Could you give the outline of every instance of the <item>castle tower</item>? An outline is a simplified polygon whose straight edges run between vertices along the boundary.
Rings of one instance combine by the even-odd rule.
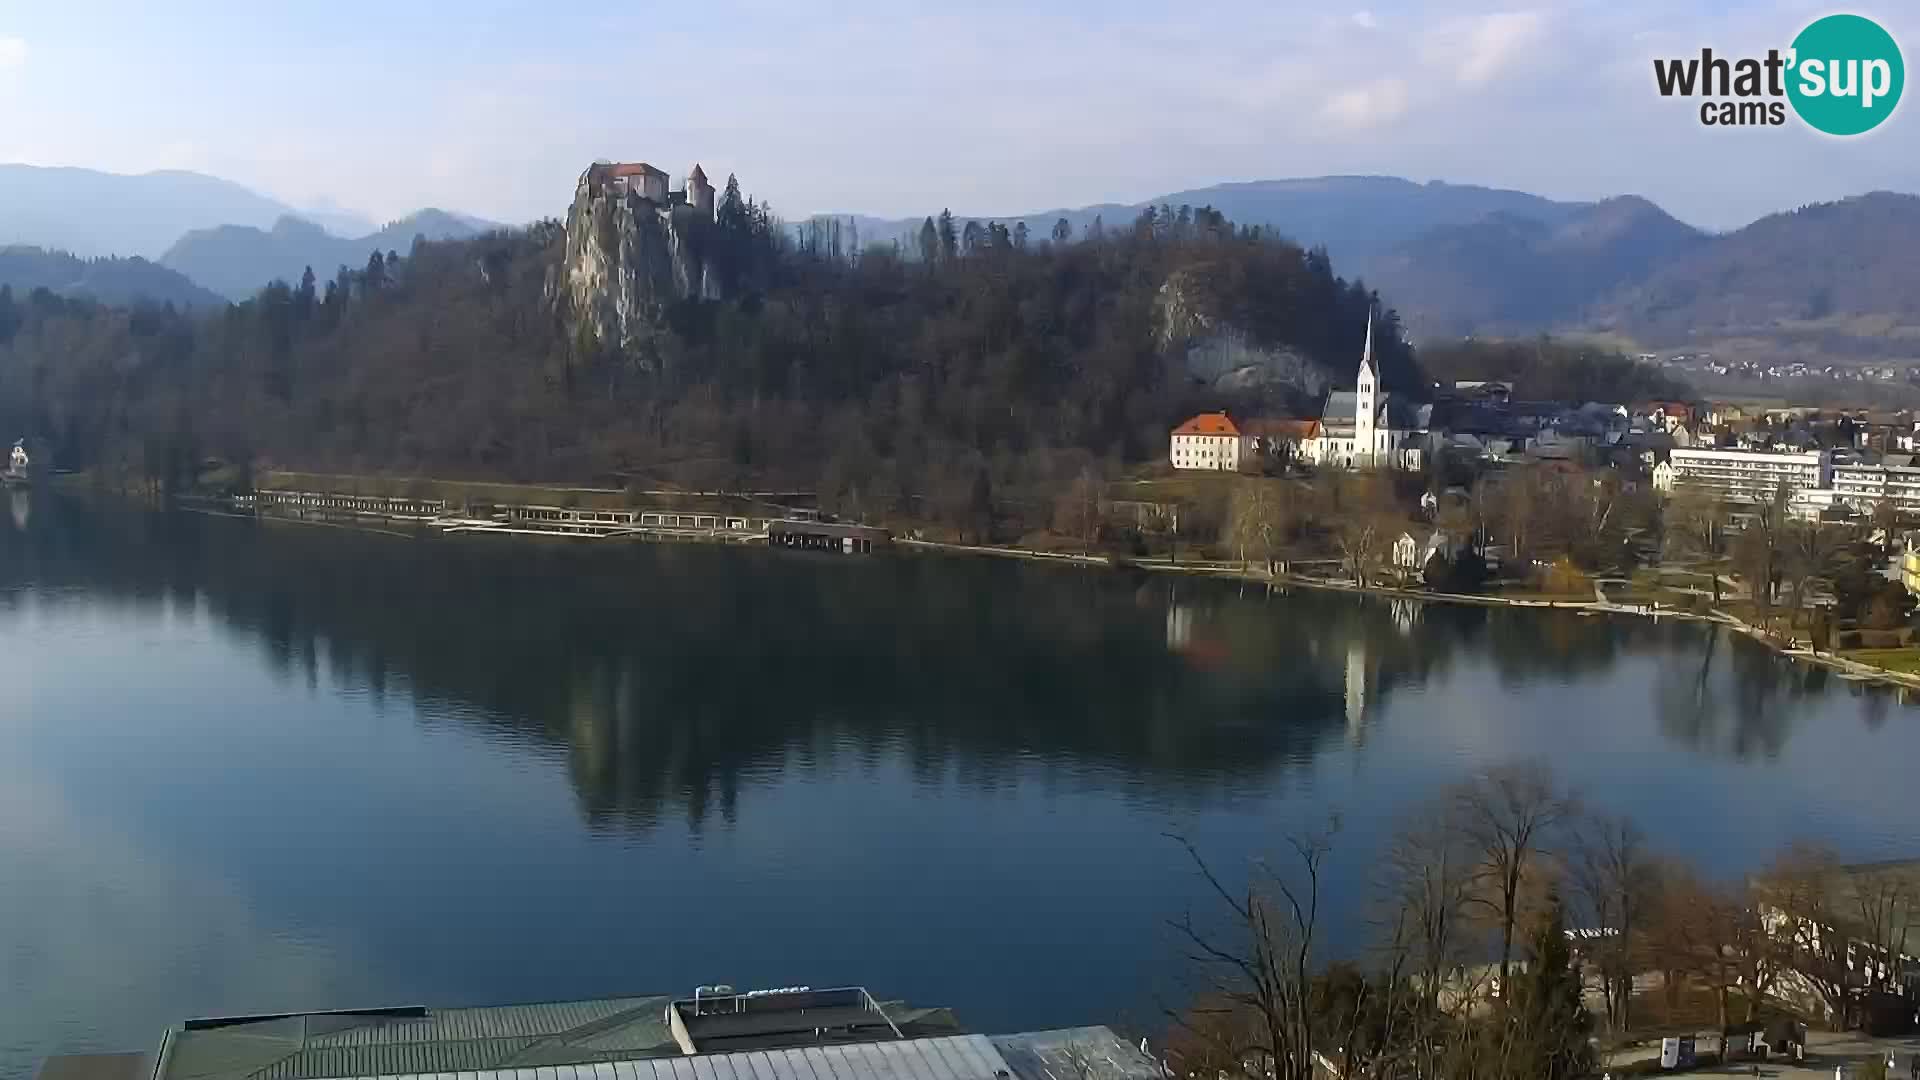
[[[710,221],[715,215],[715,190],[709,182],[701,166],[697,162],[688,176],[686,187],[688,201],[697,211]]]
[[[1365,342],[1357,376],[1354,462],[1357,467],[1373,467],[1376,463],[1376,457],[1377,375],[1372,359],[1372,319],[1369,311]]]

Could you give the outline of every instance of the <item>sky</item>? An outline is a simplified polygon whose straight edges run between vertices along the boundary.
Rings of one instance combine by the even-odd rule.
[[[1692,105],[1655,94],[1651,59],[1699,53],[1754,55],[1785,45],[1832,0],[1629,0],[1487,3],[1476,0],[1251,0],[1050,4],[1039,0],[789,2],[726,0],[513,3],[338,0],[312,4],[0,0],[0,160],[132,172],[178,167],[229,178],[298,207],[345,206],[381,221],[430,205],[514,223],[563,212],[579,172],[594,158],[649,161],[679,177],[697,161],[717,180],[730,173],[789,220],[812,213],[1007,215],[1104,201],[1127,202],[1223,181],[1363,173],[1510,187],[1570,200],[1639,193],[1699,226],[1725,230],[1778,210],[1876,189],[1920,191],[1920,103],[1909,102],[1874,134],[1838,141],[1802,128],[1705,129]],[[1920,15],[1908,2],[1845,8],[1876,19],[1903,42],[1920,42]]]

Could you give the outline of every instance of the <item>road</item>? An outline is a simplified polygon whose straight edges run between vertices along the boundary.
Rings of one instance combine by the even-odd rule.
[[[1878,1039],[1856,1032],[1836,1033],[1813,1031],[1808,1036],[1808,1049],[1802,1064],[1773,1060],[1766,1063],[1743,1062],[1700,1068],[1681,1075],[1704,1076],[1754,1076],[1754,1065],[1758,1063],[1758,1075],[1775,1080],[1833,1080],[1837,1065],[1856,1066],[1884,1056],[1889,1050],[1895,1054],[1896,1067],[1890,1075],[1890,1080],[1906,1080],[1914,1055],[1920,1053],[1920,1036]]]

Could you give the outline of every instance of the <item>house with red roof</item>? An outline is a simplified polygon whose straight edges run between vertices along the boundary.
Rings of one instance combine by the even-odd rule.
[[[1248,433],[1225,412],[1200,413],[1173,429],[1170,442],[1170,461],[1177,470],[1237,471],[1254,457],[1254,436]]]

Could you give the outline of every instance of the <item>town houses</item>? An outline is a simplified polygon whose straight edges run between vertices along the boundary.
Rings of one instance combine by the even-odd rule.
[[[1920,518],[1920,416],[1907,412],[1786,406],[1768,408],[1662,400],[1634,403],[1539,401],[1517,397],[1513,383],[1487,379],[1390,389],[1381,385],[1370,322],[1351,386],[1327,392],[1316,417],[1239,416],[1223,411],[1198,414],[1172,430],[1169,463],[1175,470],[1246,471],[1305,469],[1428,471],[1444,461],[1481,468],[1546,463],[1613,468],[1667,496],[1701,491],[1739,508],[1785,495],[1791,515],[1805,519],[1864,519],[1882,507]]]

